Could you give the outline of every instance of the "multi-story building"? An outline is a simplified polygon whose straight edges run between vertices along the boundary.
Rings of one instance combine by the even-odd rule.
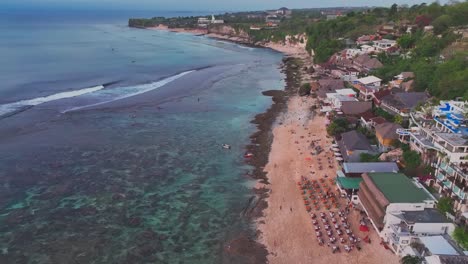
[[[383,241],[386,242],[395,253],[401,255],[406,255],[406,249],[418,238],[427,236],[446,235],[451,233],[455,230],[455,225],[435,208],[435,199],[417,180],[413,180],[400,173],[364,173],[359,185],[358,200],[362,207],[369,217],[369,219]]]
[[[438,190],[443,197],[449,197],[453,199],[454,205],[453,209],[457,212],[457,216],[468,211],[468,123],[466,116],[468,112],[468,102],[460,101],[443,101],[440,106],[435,107],[432,111],[428,108],[418,112],[412,112],[410,115],[411,124],[409,129],[401,129],[397,130],[401,141],[410,144],[411,149],[417,151],[421,154],[423,161],[427,164],[432,165],[435,169],[435,179],[431,182]]]

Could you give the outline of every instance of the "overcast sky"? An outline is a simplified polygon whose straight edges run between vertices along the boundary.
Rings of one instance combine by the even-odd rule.
[[[290,8],[334,7],[337,6],[389,6],[394,3],[411,5],[425,2],[429,3],[434,1],[402,0],[329,0],[325,1],[321,0],[0,0],[0,6],[22,8],[47,7],[51,6],[59,8],[84,8],[97,9],[108,8],[117,9],[154,10],[213,10],[257,10],[278,8],[284,6]],[[445,3],[449,0],[440,0],[441,5]]]

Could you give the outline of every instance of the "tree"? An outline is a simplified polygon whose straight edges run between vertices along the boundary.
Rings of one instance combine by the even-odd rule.
[[[437,208],[440,212],[444,214],[448,212],[451,213],[453,212],[452,205],[453,204],[452,200],[448,197],[443,197],[438,201],[437,206]]]
[[[394,118],[394,122],[397,124],[402,125],[404,120],[403,121],[403,117],[400,115],[395,115]]]
[[[305,96],[310,94],[311,88],[311,87],[310,83],[306,83],[302,84],[299,90],[299,95],[301,96]]]
[[[454,230],[453,235],[453,237],[458,244],[466,250],[468,250],[468,232],[465,228],[459,227],[458,227]]]
[[[432,24],[434,28],[434,33],[436,34],[440,34],[442,33],[449,28],[452,23],[452,18],[448,15],[443,15],[441,16],[440,16],[432,22]]]
[[[398,10],[398,6],[395,2],[391,7],[389,13],[389,17],[393,19],[397,14]]]
[[[431,20],[431,18],[425,15],[420,15],[415,18],[415,24],[416,24],[421,28],[426,26],[430,24]]]
[[[400,47],[401,48],[405,50],[412,48],[413,48],[416,41],[416,39],[410,34],[406,34],[402,36],[397,40],[397,42]]]
[[[415,151],[409,150],[410,151],[405,151],[403,154],[403,159],[405,163],[407,169],[413,169],[418,167],[421,163],[421,159],[419,153]]]
[[[422,263],[422,259],[420,257],[416,256],[413,256],[407,255],[400,259],[400,263],[403,264],[418,264]]]
[[[342,133],[347,131],[349,123],[348,122],[346,119],[338,118],[339,119],[335,119],[332,123],[328,125],[327,129],[327,133],[331,136],[334,136]]]

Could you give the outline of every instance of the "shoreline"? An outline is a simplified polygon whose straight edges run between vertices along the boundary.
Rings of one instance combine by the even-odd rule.
[[[177,33],[184,33],[191,34],[195,36],[205,36],[212,39],[228,41],[234,43],[251,47],[269,49],[281,53],[286,56],[299,58],[300,59],[306,59],[311,57],[309,53],[304,48],[296,46],[286,45],[281,44],[272,42],[264,43],[256,42],[258,43],[253,43],[249,40],[245,38],[209,32],[208,30],[200,29],[171,28],[166,26],[160,25],[155,27],[145,27],[140,29],[163,31]]]

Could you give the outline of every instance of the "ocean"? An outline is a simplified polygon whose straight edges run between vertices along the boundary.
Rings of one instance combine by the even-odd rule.
[[[261,95],[262,91],[284,88],[284,77],[279,68],[283,55],[266,49],[253,48],[188,34],[127,28],[127,17],[175,16],[189,14],[173,12],[107,13],[78,11],[74,12],[13,12],[1,11],[0,16],[0,193],[0,263],[247,263],[242,255],[227,255],[225,248],[227,242],[241,235],[253,233],[252,223],[241,217],[241,212],[253,194],[252,187],[255,182],[246,175],[253,169],[244,162],[245,146],[257,128],[250,122],[256,114],[263,112],[271,105],[271,98]],[[225,143],[233,146],[229,151],[220,146]]]

